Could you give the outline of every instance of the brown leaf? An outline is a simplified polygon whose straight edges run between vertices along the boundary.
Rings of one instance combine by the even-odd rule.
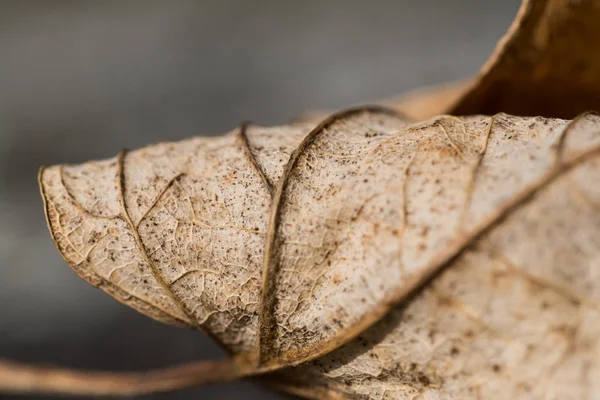
[[[600,257],[600,213],[600,116],[589,113],[571,121],[511,117],[504,115],[493,117],[472,117],[454,122],[468,127],[480,123],[480,127],[471,131],[471,139],[485,137],[486,148],[469,178],[462,180],[463,185],[438,191],[447,185],[447,178],[435,173],[425,175],[430,180],[420,189],[429,194],[409,216],[404,226],[416,226],[421,212],[435,207],[436,193],[446,205],[457,199],[459,224],[450,212],[436,221],[439,226],[453,226],[454,238],[463,237],[475,226],[479,227],[455,258],[432,267],[436,272],[381,321],[344,346],[318,359],[267,377],[279,386],[289,385],[290,391],[314,398],[498,399],[535,398],[585,399],[600,391],[600,370],[596,361],[600,352],[600,286],[596,278]],[[464,161],[448,142],[424,153],[430,164]],[[409,175],[408,188],[417,180]],[[440,243],[433,236],[426,243]],[[436,125],[428,123],[426,132]]]
[[[600,108],[600,58],[598,50],[600,6],[593,1],[525,0],[516,20],[477,79],[410,94],[393,102],[400,112],[368,106],[331,115],[313,129],[318,113],[301,122],[274,128],[243,126],[220,138],[199,138],[153,145],[102,161],[42,168],[39,178],[48,224],[59,251],[78,275],[123,303],[161,322],[205,331],[232,355],[228,360],[194,364],[146,374],[115,375],[30,367],[0,361],[0,390],[98,395],[147,393],[262,374],[263,382],[305,397],[333,399],[366,398],[446,399],[507,398],[590,398],[599,388],[599,293],[595,269],[600,263],[600,213],[600,116],[588,112],[571,121],[553,118],[515,117],[497,111],[568,118],[589,108]],[[468,117],[436,115],[445,110]]]
[[[437,115],[445,114],[449,108],[455,104],[459,98],[463,96],[466,90],[473,86],[475,80],[469,79],[430,87],[420,88],[409,92],[395,98],[384,101],[384,103],[398,110],[408,117],[416,121],[424,120]]]
[[[395,109],[400,113],[408,120],[419,121],[427,119],[437,115],[444,114],[467,90],[473,86],[475,80],[471,79],[417,89],[393,98],[378,102],[383,106]],[[323,111],[314,111],[303,114],[295,122],[311,122],[316,124],[328,117],[331,112]]]
[[[144,314],[163,322],[203,329],[234,354],[253,351],[257,337],[263,253],[273,182],[279,179],[283,165],[299,141],[310,130],[308,125],[295,125],[274,131],[270,128],[242,127],[219,139],[196,138],[176,143],[163,143],[132,152],[124,152],[112,159],[75,166],[67,165],[46,168],[39,173],[48,221],[54,239],[63,257],[82,278]],[[261,148],[255,159],[253,148]]]
[[[501,112],[523,116],[540,116],[562,118],[573,118],[579,114],[591,110],[600,111],[600,13],[600,2],[593,0],[524,0],[509,30],[499,42],[495,50],[476,77],[466,80],[416,90],[395,98],[383,100],[381,104],[396,109],[413,120],[423,120],[442,114],[460,115],[493,114]],[[301,116],[300,121],[316,121],[326,117],[328,112],[314,111]]]
[[[593,0],[523,0],[515,20],[477,76],[471,79],[415,90],[395,98],[381,100],[380,104],[396,109],[408,118],[419,121],[443,114],[459,115],[492,114],[502,112],[522,116],[540,116],[562,118],[571,118],[590,110],[600,111],[600,25],[600,2]],[[328,111],[313,111],[303,115],[297,120],[307,122],[317,122],[327,117]]]
[[[483,68],[473,85],[465,91],[456,103],[443,111],[432,107],[429,115],[446,112],[456,115],[489,114],[504,112],[516,115],[538,115],[565,118],[571,118],[588,110],[600,110],[600,31],[600,2],[593,0],[524,0],[515,21]]]
[[[149,146],[106,161],[46,168],[40,176],[51,231],[63,256],[80,275],[123,302],[163,322],[180,323],[205,330],[233,354],[250,356],[256,373],[302,364],[269,377],[290,391],[316,396],[397,397],[420,394],[462,399],[502,387],[509,399],[532,390],[567,390],[569,384],[551,377],[559,371],[581,390],[594,390],[584,374],[591,374],[596,341],[591,339],[598,325],[595,301],[600,292],[593,278],[600,248],[597,240],[600,175],[600,118],[592,113],[572,121],[507,116],[441,117],[412,124],[386,109],[366,108],[335,114],[307,134],[309,125],[300,124],[277,128],[244,127],[220,138],[201,138]],[[547,386],[530,383],[545,378]]]

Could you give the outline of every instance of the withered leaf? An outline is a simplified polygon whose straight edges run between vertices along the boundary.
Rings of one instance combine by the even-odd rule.
[[[244,126],[219,139],[197,138],[177,143],[159,144],[131,152],[123,152],[113,159],[76,166],[69,165],[50,167],[40,172],[40,180],[49,224],[56,243],[64,258],[82,278],[139,311],[163,322],[203,329],[233,353],[250,352],[256,342],[264,243],[271,200],[272,181],[278,179],[284,162],[300,140],[311,128],[306,125],[296,125],[282,130]],[[261,148],[256,160],[250,148]]]
[[[43,168],[38,176],[49,227],[60,253],[79,276],[126,304],[158,321],[205,331],[232,355],[224,362],[205,362],[142,375],[80,374],[62,370],[47,371],[0,360],[0,390],[95,394],[139,394],[250,376],[288,392],[319,399],[593,399],[600,393],[599,299],[600,235],[600,116],[589,112],[567,121],[586,109],[600,109],[599,4],[592,0],[525,0],[509,32],[476,79],[413,93],[391,102],[395,110],[367,106],[328,116],[315,112],[300,122],[273,128],[244,125],[222,137],[156,144],[100,161]],[[517,117],[499,112],[553,117]]]
[[[588,110],[600,110],[600,23],[600,2],[593,0],[523,0],[515,20],[477,76],[469,80],[417,90],[401,97],[386,100],[382,103],[399,110],[417,120],[426,119],[444,113],[455,115],[494,114],[500,112],[523,116],[538,116],[572,118]]]
[[[409,92],[390,100],[383,102],[398,110],[412,119],[417,121],[427,119],[437,115],[444,114],[464,95],[466,91],[475,85],[475,81],[472,79],[448,83],[430,87],[420,88]]]
[[[594,391],[599,371],[596,366],[599,286],[594,279],[600,258],[600,190],[600,116],[588,113],[573,121],[504,115],[463,117],[441,116],[415,124],[386,109],[363,108],[333,115],[309,133],[310,125],[299,124],[276,128],[243,127],[221,138],[203,138],[154,145],[105,161],[47,168],[39,174],[51,231],[63,256],[80,275],[125,303],[161,321],[202,328],[234,355],[249,354],[254,363],[253,374],[299,364],[264,376],[286,390],[318,398],[490,398],[537,398],[556,393],[561,398],[583,398]]]
[[[438,266],[440,273],[379,322],[348,344],[319,359],[272,376],[277,384],[295,382],[288,390],[316,398],[431,399],[593,399],[600,393],[599,379],[600,291],[597,276],[600,265],[600,190],[600,117],[586,114],[573,122],[496,117],[489,135],[486,153],[480,164],[470,199],[470,210],[506,201],[510,192],[520,192],[510,206],[490,221],[488,227],[452,261]],[[521,171],[532,180],[518,182]],[[514,152],[513,144],[523,150]]]
[[[500,41],[493,55],[483,67],[479,76],[473,84],[452,107],[444,111],[455,115],[492,114],[500,111],[518,115],[539,115],[566,118],[573,118],[578,114],[591,109],[600,110],[600,23],[600,2],[593,0],[524,0],[517,16],[505,37]]]
[[[378,102],[383,106],[393,108],[410,120],[419,121],[431,118],[431,117],[444,114],[462,98],[467,91],[475,85],[475,79],[465,80],[416,89],[395,97]],[[327,117],[332,112],[322,111],[309,111],[295,120],[298,122],[312,122],[316,124]]]
[[[493,114],[501,112],[522,116],[537,116],[571,118],[589,110],[600,110],[600,21],[600,3],[596,0],[523,0],[514,21],[478,74],[470,79],[415,90],[397,97],[380,101],[382,105],[395,109],[414,120],[422,120],[443,114],[458,115]],[[325,111],[312,111],[301,116],[300,121],[320,121],[330,113]]]

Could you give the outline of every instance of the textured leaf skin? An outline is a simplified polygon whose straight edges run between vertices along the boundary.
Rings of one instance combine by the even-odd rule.
[[[453,260],[439,267],[439,272],[378,323],[346,345],[317,360],[270,376],[275,382],[297,382],[290,390],[316,398],[431,399],[593,399],[600,393],[598,364],[600,323],[600,287],[596,278],[600,265],[600,213],[600,117],[587,113],[573,122],[496,116],[487,141],[487,150],[479,165],[470,202],[472,209],[498,202],[519,185],[517,176],[531,174],[522,191],[501,214]],[[517,144],[521,152],[511,152],[510,147]],[[488,201],[476,206],[479,196]]]
[[[280,172],[272,168],[272,164],[281,165],[309,129],[307,125],[297,125],[278,132],[276,139],[271,141],[272,130],[252,127],[242,127],[218,139],[196,138],[177,143],[165,143],[130,152],[123,152],[113,159],[76,166],[68,165],[46,168],[39,173],[48,221],[53,237],[63,257],[82,278],[105,291],[122,302],[159,321],[204,329],[233,354],[247,352],[254,347],[260,291],[264,241],[270,203],[271,179],[277,179]],[[261,171],[248,146],[261,146]]]
[[[475,399],[480,398],[593,398],[600,371],[596,365],[600,287],[595,278],[600,261],[600,190],[600,117],[586,113],[573,121],[509,116],[438,117],[414,124],[392,111],[368,107],[335,114],[311,131],[308,123],[276,128],[243,127],[223,137],[157,144],[104,161],[46,168],[39,175],[50,227],[60,252],[78,274],[119,300],[163,322],[202,328],[233,354],[255,354],[256,373],[297,365],[267,374],[263,379],[289,391],[317,398]]]
[[[50,230],[60,252],[75,272],[116,299],[159,321],[206,331],[233,356],[226,364],[192,366],[190,379],[167,373],[168,384],[146,384],[131,392],[127,376],[119,393],[133,393],[253,376],[271,386],[304,397],[322,399],[598,399],[600,375],[598,337],[600,333],[598,269],[600,265],[600,117],[587,109],[600,109],[600,23],[600,3],[594,0],[524,0],[516,20],[478,76],[471,80],[420,91],[385,102],[399,112],[370,106],[334,114],[312,112],[296,124],[271,128],[244,125],[222,137],[152,145],[102,161],[43,168],[38,177]],[[86,391],[75,378],[73,393],[111,393],[111,384],[98,379],[96,389]],[[12,386],[10,365],[1,363],[9,371],[0,378],[0,388]],[[554,117],[517,117],[497,112]],[[24,383],[36,374],[25,371]],[[204,371],[196,381],[193,371]]]

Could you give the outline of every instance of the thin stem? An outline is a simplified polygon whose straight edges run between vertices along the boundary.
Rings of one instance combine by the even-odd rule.
[[[37,366],[0,359],[0,393],[29,394],[54,394],[78,396],[127,396],[169,391],[238,379],[250,373],[247,364],[238,359],[228,359],[220,361],[202,361],[156,370],[144,372],[112,372],[90,371],[63,368],[51,366]]]

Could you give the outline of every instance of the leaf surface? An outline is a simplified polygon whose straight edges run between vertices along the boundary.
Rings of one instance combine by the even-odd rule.
[[[51,232],[63,257],[82,278],[107,292],[118,300],[162,322],[199,328],[206,331],[232,353],[250,353],[256,340],[264,244],[271,198],[272,182],[281,172],[283,163],[309,128],[304,124],[277,130],[278,134],[274,139],[271,129],[243,127],[223,137],[213,139],[197,138],[175,143],[165,143],[130,152],[124,152],[112,159],[75,166],[67,165],[45,168],[39,175]],[[261,149],[259,159],[253,158],[256,147]]]
[[[336,114],[308,133],[308,124],[276,128],[248,127],[221,137],[159,144],[106,161],[46,168],[40,176],[51,229],[62,255],[79,274],[117,298],[157,319],[202,328],[233,353],[258,355],[257,373],[303,363],[284,382],[320,381],[324,388],[344,393],[338,382],[353,382],[354,370],[369,371],[370,381],[359,373],[348,393],[375,396],[381,386],[397,394],[431,388],[415,384],[424,373],[437,391],[448,379],[439,365],[450,365],[453,354],[438,354],[438,343],[453,343],[456,335],[484,326],[521,341],[521,332],[512,330],[520,317],[534,330],[547,325],[534,305],[546,297],[522,288],[537,282],[578,298],[594,299],[597,294],[592,279],[600,250],[592,232],[600,228],[596,213],[597,162],[593,159],[600,144],[600,120],[594,113],[572,121],[508,116],[440,117],[412,124],[393,112],[377,108],[364,108]],[[555,294],[556,299],[543,302],[560,326],[566,324],[564,306],[583,307]],[[453,378],[461,388],[480,378],[481,364]],[[522,334],[535,342],[543,342],[544,330]],[[482,345],[493,338],[485,331],[471,333]],[[501,287],[493,286],[492,277],[503,273],[509,277]],[[467,356],[477,352],[457,338]],[[490,357],[484,355],[480,363],[495,363]],[[419,353],[408,365],[407,354]],[[409,380],[396,380],[398,370]],[[428,344],[430,355],[419,346]],[[383,358],[392,348],[397,352]]]
[[[318,359],[292,369],[287,369],[266,378],[292,392],[315,398],[432,399],[548,399],[591,399],[599,390],[600,367],[597,362],[600,350],[597,338],[600,333],[600,288],[597,277],[600,270],[600,190],[600,116],[587,114],[571,121],[496,116],[489,134],[486,153],[480,163],[472,186],[467,215],[476,215],[494,205],[507,204],[479,235],[471,240],[457,257],[439,266],[438,272],[406,298],[383,319],[349,343]],[[462,222],[468,227],[473,219],[467,216]]]
[[[157,373],[166,382],[154,385],[151,379],[128,393],[135,374],[117,382],[122,394],[151,391],[257,375],[268,384],[305,397],[333,399],[504,399],[592,399],[600,380],[598,335],[600,331],[598,271],[600,264],[600,116],[590,112],[571,119],[586,109],[600,109],[600,3],[590,0],[525,0],[513,25],[476,79],[415,92],[389,102],[395,108],[361,107],[327,116],[317,112],[294,124],[270,128],[245,125],[219,138],[196,138],[126,151],[108,160],[43,168],[38,176],[49,227],[60,253],[77,274],[123,303],[161,322],[203,330],[233,355],[229,361],[185,367],[191,373],[176,380],[177,370]],[[42,370],[3,366],[27,383]],[[110,393],[110,379],[100,373],[89,393]],[[77,391],[85,390],[81,377],[74,380]],[[17,382],[4,373],[6,385]]]

